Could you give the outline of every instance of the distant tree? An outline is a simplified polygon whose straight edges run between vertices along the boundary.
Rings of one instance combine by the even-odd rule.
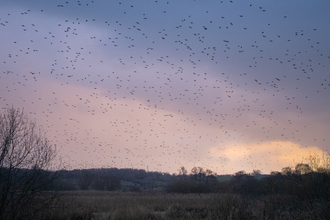
[[[187,175],[188,172],[184,166],[181,166],[178,170],[179,175]]]
[[[246,175],[246,171],[242,170],[243,171],[239,171],[235,173],[233,179],[240,180],[245,178],[247,174]]]
[[[242,194],[254,194],[257,188],[258,188],[257,186],[258,182],[252,175],[248,174],[243,170],[244,171],[239,171],[235,173],[231,180],[231,183],[233,191],[234,192]]]
[[[201,167],[193,167],[191,171],[190,179],[192,180],[194,187],[192,191],[192,192],[199,193],[211,192],[213,188],[215,191],[216,185],[218,182],[216,177],[216,173],[208,169],[206,171]]]
[[[99,175],[94,178],[95,179],[94,184],[94,189],[102,191],[106,188],[105,187],[106,181],[104,176],[103,175]]]
[[[140,180],[146,177],[147,174],[145,170],[143,169],[139,169],[135,174],[135,178],[139,180]]]
[[[193,167],[191,171],[191,176],[192,178],[195,182],[195,184],[199,184],[203,182],[205,179],[206,174],[203,168],[201,167]]]
[[[316,172],[325,173],[330,173],[330,154],[328,153],[323,153],[322,156],[316,154],[312,155],[312,154],[305,158],[303,158],[303,162],[304,164],[308,164],[312,170],[312,171]]]
[[[295,171],[294,171],[295,173],[300,175],[305,174],[312,172],[312,168],[307,164],[300,163],[295,166]]]
[[[110,175],[105,177],[105,186],[106,190],[110,191],[114,191],[120,189],[121,187],[121,181],[117,176],[113,175]]]
[[[253,170],[252,175],[252,176],[256,177],[261,175],[261,170]]]
[[[90,186],[92,184],[93,180],[92,172],[89,170],[81,170],[78,175],[77,177],[77,181],[80,189],[83,190],[87,190]]]
[[[175,176],[173,180],[168,183],[165,189],[165,191],[169,192],[182,193],[204,193],[211,192],[213,187],[215,192],[216,191],[218,181],[217,180],[216,173],[208,169],[206,171],[201,167],[193,167],[190,174],[186,176],[187,172],[187,171],[183,166],[179,168],[179,175]]]
[[[286,167],[282,168],[282,173],[281,171],[282,175],[290,175],[294,173],[293,169],[290,167]]]
[[[209,169],[208,168],[205,172],[205,175],[208,176],[217,176],[217,173],[216,173]]]
[[[44,132],[41,127],[37,127],[36,123],[28,118],[23,111],[12,107],[6,110],[0,114],[0,219],[31,219],[39,212],[44,211],[51,206],[53,202],[58,196],[53,187],[55,181],[59,173],[49,171],[53,168],[57,152],[56,147],[52,145],[46,137]],[[54,190],[49,193],[48,190]]]
[[[271,173],[271,176],[278,176],[282,175],[281,172],[275,171],[271,171],[270,175]]]
[[[201,167],[193,167],[191,171],[192,176],[193,175],[196,174],[200,174],[205,173],[203,168]]]

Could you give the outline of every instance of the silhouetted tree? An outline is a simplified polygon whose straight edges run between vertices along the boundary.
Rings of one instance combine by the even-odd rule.
[[[261,171],[259,170],[253,170],[252,174],[251,175],[255,177],[260,176],[261,175]]]
[[[201,167],[193,167],[191,171],[191,174],[187,175],[187,171],[183,166],[179,168],[179,175],[175,176],[175,179],[168,184],[165,189],[167,192],[188,193],[206,193],[211,192],[213,188],[215,192],[216,190],[217,192],[217,184],[218,182],[216,177],[216,173],[208,169],[206,171]]]
[[[252,175],[248,174],[244,171],[239,171],[235,173],[231,180],[231,183],[233,191],[234,192],[242,194],[251,194],[249,195],[255,194],[258,187],[258,181]]]
[[[37,127],[36,123],[28,118],[23,111],[12,107],[1,113],[0,118],[0,219],[32,219],[35,214],[48,208],[57,197],[59,195],[54,191],[50,193],[46,190],[51,190],[58,173],[48,171],[52,168],[56,155],[56,150],[55,146],[51,145],[41,127]]]
[[[302,175],[302,174],[306,174],[312,172],[312,171],[311,167],[307,164],[300,163],[296,165],[295,168],[295,174]]]
[[[282,168],[282,173],[281,171],[282,175],[292,175],[294,172],[292,168],[290,167],[286,167]]]
[[[178,169],[179,175],[187,175],[188,172],[184,166],[182,166]]]
[[[316,154],[312,155],[312,154],[308,156],[310,157],[304,158],[304,163],[309,165],[310,168],[315,172],[326,173],[330,173],[330,154],[328,153],[323,153],[322,156]]]
[[[193,167],[191,171],[191,176],[195,183],[195,185],[197,184],[201,184],[205,179],[206,174],[203,168],[201,167]]]

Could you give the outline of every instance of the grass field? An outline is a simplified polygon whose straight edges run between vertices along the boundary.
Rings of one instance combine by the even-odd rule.
[[[255,198],[243,197],[238,195],[228,194],[168,194],[161,192],[109,192],[87,191],[78,191],[66,193],[56,207],[54,207],[53,211],[42,217],[55,220],[63,219],[72,220],[82,220],[129,219],[133,220],[142,219],[241,219],[327,219],[328,211],[323,208],[322,204],[298,201],[292,197],[284,196],[271,196]]]

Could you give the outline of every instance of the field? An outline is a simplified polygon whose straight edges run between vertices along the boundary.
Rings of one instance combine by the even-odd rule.
[[[328,212],[321,203],[313,202],[304,202],[296,200],[292,197],[284,196],[271,196],[254,198],[241,196],[232,194],[168,194],[161,192],[110,192],[90,191],[66,192],[62,197],[58,204],[51,213],[43,216],[43,218],[56,220],[63,219],[77,220],[78,219],[84,220],[127,219],[222,219],[326,219]]]

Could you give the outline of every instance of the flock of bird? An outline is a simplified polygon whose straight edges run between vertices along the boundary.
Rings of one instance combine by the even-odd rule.
[[[68,161],[68,168],[109,167],[128,167],[173,172],[182,165],[188,167],[201,166],[219,173],[227,173],[242,170],[260,169],[267,172],[271,169],[280,169],[299,148],[282,149],[280,158],[273,156],[281,146],[289,143],[304,148],[315,146],[326,152],[328,138],[326,130],[330,128],[329,106],[330,75],[328,71],[330,58],[329,42],[330,30],[322,16],[329,18],[325,9],[329,4],[312,6],[321,11],[318,15],[304,3],[299,6],[303,11],[295,11],[295,4],[290,2],[284,10],[282,3],[266,3],[258,1],[239,2],[226,0],[209,2],[189,1],[86,1],[57,1],[45,2],[41,1],[13,1],[0,3],[0,37],[2,49],[0,53],[0,105],[3,110],[11,106],[22,108],[44,128],[53,144],[59,147],[62,157]],[[280,143],[275,148],[264,146],[276,142]]]

